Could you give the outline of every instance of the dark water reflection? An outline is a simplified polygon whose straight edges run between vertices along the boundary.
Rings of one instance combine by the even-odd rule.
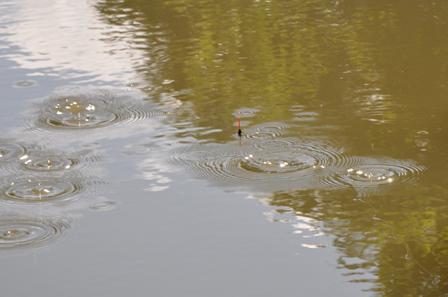
[[[342,252],[339,263],[353,282],[370,282],[372,289],[382,296],[448,296],[446,211],[448,195],[446,172],[448,165],[448,107],[446,103],[448,70],[448,3],[444,1],[332,1],[318,0],[296,1],[174,1],[104,0],[95,5],[107,23],[127,27],[136,24],[129,46],[144,49],[149,59],[137,69],[145,79],[139,86],[162,105],[171,110],[167,120],[175,129],[170,133],[185,143],[195,143],[180,151],[173,151],[174,158],[203,177],[222,184],[225,179],[233,179],[234,186],[244,186],[256,191],[270,192],[268,202],[280,212],[303,216],[322,222],[324,233],[334,236],[334,245]],[[269,150],[269,156],[256,155],[248,149],[258,142],[282,141],[285,137],[296,142],[298,147]],[[235,117],[240,117],[244,135],[240,143],[235,135]],[[336,168],[325,161],[335,159],[343,163]],[[323,181],[337,187],[322,187]],[[309,147],[314,147],[314,153],[306,153]]]

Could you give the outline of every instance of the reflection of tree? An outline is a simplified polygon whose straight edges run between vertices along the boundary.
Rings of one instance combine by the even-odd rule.
[[[448,217],[444,201],[438,200],[434,197],[448,197],[446,190],[440,189],[437,195],[424,189],[416,193],[414,188],[407,193],[392,193],[360,200],[350,191],[279,193],[273,195],[270,200],[270,204],[281,209],[289,208],[294,213],[310,217],[323,222],[325,232],[335,236],[334,244],[342,253],[338,263],[349,272],[347,274],[354,282],[365,281],[374,283],[373,290],[377,291],[383,296],[447,296],[448,289]],[[375,278],[365,277],[373,274]]]
[[[447,181],[437,173],[446,171],[448,146],[445,130],[437,130],[447,126],[448,64],[448,38],[447,34],[448,6],[446,0],[432,1],[419,0],[399,1],[379,0],[371,1],[339,0],[244,1],[178,0],[171,1],[151,0],[104,0],[96,6],[106,20],[129,28],[134,21],[145,27],[145,32],[136,32],[135,43],[146,43],[149,59],[146,69],[140,69],[151,87],[150,95],[161,100],[169,93],[187,104],[175,117],[176,122],[189,122],[192,127],[212,127],[222,129],[220,134],[194,136],[216,141],[228,141],[232,134],[232,112],[242,107],[257,107],[261,110],[254,122],[289,120],[291,105],[303,105],[319,112],[319,125],[342,127],[326,137],[341,139],[356,153],[364,155],[374,147],[375,153],[404,158],[415,157],[415,141],[431,149],[425,156],[426,163],[436,174],[428,177],[433,183]],[[445,200],[436,201],[448,195],[445,189],[431,185],[418,190],[413,188],[404,193],[396,192],[355,201],[356,195],[350,191],[326,192],[276,193],[271,200],[272,205],[286,207],[324,222],[327,232],[336,236],[335,244],[343,254],[339,263],[352,272],[355,281],[362,281],[366,271],[375,276],[376,288],[383,296],[446,296],[448,292],[448,219]],[[416,138],[416,131],[427,131]],[[294,136],[305,132],[298,128]]]
[[[291,115],[288,109],[293,103],[317,108],[327,123],[350,129],[350,134],[363,133],[365,147],[352,137],[350,145],[364,148],[375,142],[377,149],[389,150],[388,142],[400,140],[402,144],[425,124],[427,112],[441,113],[433,107],[441,105],[448,91],[445,80],[448,71],[446,24],[448,9],[445,2],[414,0],[404,2],[376,1],[363,2],[346,0],[337,2],[321,0],[291,1],[219,1],[199,0],[154,1],[130,0],[121,1],[105,0],[96,5],[108,21],[124,25],[128,29],[135,22],[147,28],[145,36],[136,34],[135,40],[140,44],[145,37],[149,59],[148,64],[139,70],[145,75],[153,88],[151,94],[156,98],[164,94],[185,90],[178,98],[193,103],[193,111],[198,116],[187,119],[195,126],[212,127],[224,130],[215,140],[228,140],[233,131],[231,126],[232,112],[241,107],[258,107],[262,111],[256,121],[288,120]],[[164,80],[175,80],[172,84],[163,85]],[[430,98],[435,104],[428,104],[423,98]],[[405,110],[400,107],[404,104],[413,104]],[[392,123],[406,123],[406,125],[387,125]]]
[[[229,135],[231,116],[233,111],[243,106],[253,107],[258,106],[264,112],[258,121],[283,120],[289,117],[287,109],[291,104],[310,104],[316,98],[323,78],[341,62],[334,58],[340,56],[344,48],[338,45],[341,40],[348,39],[344,35],[353,31],[349,29],[339,30],[332,27],[335,23],[339,23],[338,16],[326,10],[334,8],[330,1],[308,0],[309,1],[268,2],[262,1],[253,3],[218,1],[172,1],[164,2],[152,1],[155,5],[148,5],[140,1],[124,1],[129,7],[144,14],[148,28],[160,27],[164,38],[166,63],[161,64],[157,74],[147,78],[157,86],[165,79],[174,80],[173,84],[155,91],[156,97],[162,92],[186,89],[191,91],[181,99],[194,102],[194,111],[199,117],[195,121],[195,126],[208,126],[212,123],[225,131],[224,135]],[[98,7],[104,13],[114,13],[115,10],[104,4]]]

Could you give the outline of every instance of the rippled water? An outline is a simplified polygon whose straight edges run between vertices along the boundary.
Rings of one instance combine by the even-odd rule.
[[[448,120],[448,72],[448,7],[445,1],[325,1],[321,0],[273,1],[227,1],[51,0],[21,0],[0,2],[0,71],[2,95],[0,114],[0,256],[5,263],[0,270],[7,296],[122,296],[131,290],[158,296],[296,296],[448,296],[447,214]],[[78,279],[86,286],[74,289],[65,279]],[[33,278],[31,286],[22,286],[22,280]]]
[[[72,129],[84,129],[99,128],[122,122],[131,122],[147,118],[156,114],[162,115],[157,110],[149,111],[143,109],[143,104],[134,98],[139,97],[137,92],[124,91],[117,89],[98,89],[85,87],[83,88],[68,88],[60,90],[48,98],[45,98],[42,104],[39,108],[36,125],[43,128]]]
[[[270,138],[274,138],[278,136],[281,136],[285,129],[287,129],[287,125],[283,123],[279,122],[269,122],[265,123],[249,127],[244,129],[244,137],[247,138],[263,139]]]
[[[55,219],[37,218],[7,215],[2,217],[0,220],[0,249],[7,249],[29,247],[42,245],[57,238],[70,227],[69,223],[61,219]]]
[[[181,150],[177,152],[172,152],[173,160],[186,166],[202,177],[213,176],[218,183],[228,181],[234,186],[249,185],[255,189],[278,190],[283,190],[303,188],[320,188],[321,178],[337,167],[339,162],[343,162],[344,156],[336,149],[324,144],[310,142],[305,140],[281,138],[272,140],[263,140],[245,144],[237,143],[230,143],[226,145],[203,145]]]
[[[65,200],[76,194],[81,190],[81,186],[65,179],[56,179],[53,177],[46,177],[44,176],[36,178],[32,177],[21,179],[15,179],[12,181],[2,189],[3,194],[2,198],[6,200],[29,203],[36,202],[45,202],[57,200]]]
[[[16,160],[14,159],[19,159],[25,154],[25,150],[21,145],[12,143],[4,142],[6,143],[0,143],[0,160],[3,164],[9,161]]]
[[[186,166],[199,176],[212,177],[217,183],[225,183],[238,187],[246,185],[258,190],[276,191],[314,189],[338,189],[350,187],[360,192],[372,192],[384,190],[384,185],[394,185],[415,180],[425,171],[425,167],[414,162],[382,157],[363,157],[351,156],[344,153],[342,148],[337,148],[325,143],[304,139],[282,138],[258,141],[246,143],[238,142],[231,142],[225,145],[202,145],[185,148],[171,152],[174,161]]]
[[[37,171],[44,171],[48,172],[57,171],[69,170],[75,167],[79,164],[79,160],[73,159],[69,157],[66,157],[62,155],[55,155],[46,153],[36,152],[31,155],[27,155],[27,158],[22,162],[22,166],[28,170]]]

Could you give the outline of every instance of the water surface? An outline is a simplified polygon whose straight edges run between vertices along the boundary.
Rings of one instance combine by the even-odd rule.
[[[10,296],[120,296],[131,291],[158,296],[448,296],[448,178],[448,103],[448,4],[444,1],[341,1],[319,0],[275,1],[106,0],[84,1],[46,0],[21,0],[0,2],[0,71],[2,95],[0,114],[0,256],[4,264],[0,270],[3,290]],[[236,134],[239,121],[243,133],[241,137]]]

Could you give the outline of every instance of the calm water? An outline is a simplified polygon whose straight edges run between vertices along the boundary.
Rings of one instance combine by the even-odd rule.
[[[122,296],[126,294],[161,296],[448,296],[448,32],[448,1],[364,1],[356,0],[232,1],[184,0],[162,1],[122,0],[4,0],[0,2],[0,87],[2,91],[0,114],[0,283],[5,296]],[[236,135],[238,118],[243,132],[241,139]]]

